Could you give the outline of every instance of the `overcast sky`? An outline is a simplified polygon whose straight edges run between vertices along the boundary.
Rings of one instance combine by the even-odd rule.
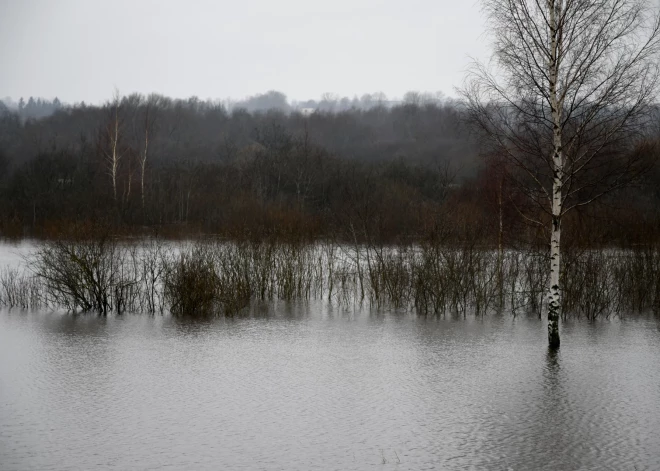
[[[438,91],[454,96],[454,87],[460,85],[470,57],[486,58],[487,47],[477,0],[111,0],[0,0],[0,96],[60,98],[64,102],[100,102],[110,98],[115,87],[123,94],[158,92],[173,97],[240,98],[274,89],[284,92],[291,99],[319,98],[326,91],[345,96],[381,91],[392,97],[401,97],[407,90]]]

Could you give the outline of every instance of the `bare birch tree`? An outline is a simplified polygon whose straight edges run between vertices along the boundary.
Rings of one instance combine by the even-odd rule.
[[[103,152],[104,154],[107,172],[111,180],[114,201],[117,201],[117,176],[120,162],[122,158],[122,152],[120,146],[120,131],[122,124],[120,114],[121,99],[117,90],[113,96],[113,100],[110,105],[110,118],[105,130],[107,140],[107,144],[104,148]]]
[[[157,114],[160,103],[160,97],[157,95],[151,95],[145,100],[144,107],[142,145],[139,153],[140,175],[140,183],[142,208],[145,209],[145,178],[148,159],[151,149],[150,145],[156,128]]]
[[[561,227],[562,217],[572,209],[588,204],[604,194],[631,182],[643,168],[641,154],[633,150],[643,130],[656,96],[659,75],[660,23],[656,9],[644,0],[481,0],[493,38],[493,53],[491,65],[473,64],[463,91],[470,119],[509,162],[519,187],[539,209],[539,215],[524,215],[529,221],[547,227],[550,237],[549,296],[548,301],[548,336],[551,349],[559,347]]]

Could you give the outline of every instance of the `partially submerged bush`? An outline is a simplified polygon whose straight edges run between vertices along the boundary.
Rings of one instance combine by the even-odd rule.
[[[467,244],[461,247],[450,247],[438,244],[392,246],[353,246],[286,244],[273,242],[197,243],[180,251],[168,250],[157,240],[138,245],[121,245],[111,239],[102,238],[93,240],[62,241],[44,245],[29,260],[30,276],[15,270],[7,270],[0,275],[0,306],[35,307],[40,304],[72,310],[106,312],[170,312],[176,316],[202,317],[237,314],[253,301],[326,299],[346,305],[357,305],[366,301],[380,308],[409,309],[421,314],[470,313],[481,315],[495,311],[543,313],[547,282],[548,260],[545,251],[496,251]],[[562,262],[564,316],[583,316],[590,319],[635,310],[660,309],[660,252],[652,247],[625,251],[600,251],[566,252]]]
[[[259,295],[264,299],[266,294],[272,295],[272,288],[269,288],[270,282],[269,275],[272,271],[267,271],[272,266],[268,254],[264,254],[259,247],[251,244],[239,246],[215,246],[215,259],[217,267],[217,293],[219,306],[223,313],[230,316],[235,314],[248,305],[251,299]]]
[[[215,266],[211,251],[196,247],[191,250],[181,253],[177,259],[173,260],[165,270],[164,285],[164,295],[173,315],[199,317],[211,315],[215,311],[219,297],[218,295],[219,281],[215,271]]]
[[[137,282],[134,272],[131,268],[126,251],[121,249],[115,241],[107,238],[100,238],[92,240],[60,241],[47,243],[32,256],[28,266],[43,285],[47,304],[61,306],[69,310],[95,311],[105,314],[114,310],[120,312],[127,307],[129,297],[134,294],[133,289]]]
[[[167,250],[161,242],[157,240],[147,240],[145,243],[133,251],[135,263],[139,277],[139,310],[153,314],[157,312],[163,313],[165,307],[165,303],[163,285],[167,267],[168,267],[173,256],[169,250]]]
[[[34,277],[24,273],[16,268],[6,268],[0,274],[0,306],[13,307],[17,307],[23,309],[36,308],[40,307],[42,294],[39,283]]]

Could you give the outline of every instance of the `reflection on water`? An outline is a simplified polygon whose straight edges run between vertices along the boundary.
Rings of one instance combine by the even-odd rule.
[[[660,334],[656,319],[641,319],[593,323],[574,322],[563,325],[562,349],[557,353],[545,350],[545,325],[537,320],[495,316],[483,319],[424,319],[393,313],[349,312],[331,307],[281,304],[275,316],[256,315],[249,319],[225,319],[204,323],[145,316],[110,318],[39,313],[0,312],[0,469],[300,469],[660,469]]]

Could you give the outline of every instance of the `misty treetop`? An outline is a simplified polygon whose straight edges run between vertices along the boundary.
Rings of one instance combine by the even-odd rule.
[[[63,108],[63,105],[57,97],[52,100],[40,98],[29,97],[27,101],[21,97],[17,103],[9,98],[0,101],[0,117],[12,113],[16,113],[19,119],[23,122],[30,119],[41,119],[49,116]]]

